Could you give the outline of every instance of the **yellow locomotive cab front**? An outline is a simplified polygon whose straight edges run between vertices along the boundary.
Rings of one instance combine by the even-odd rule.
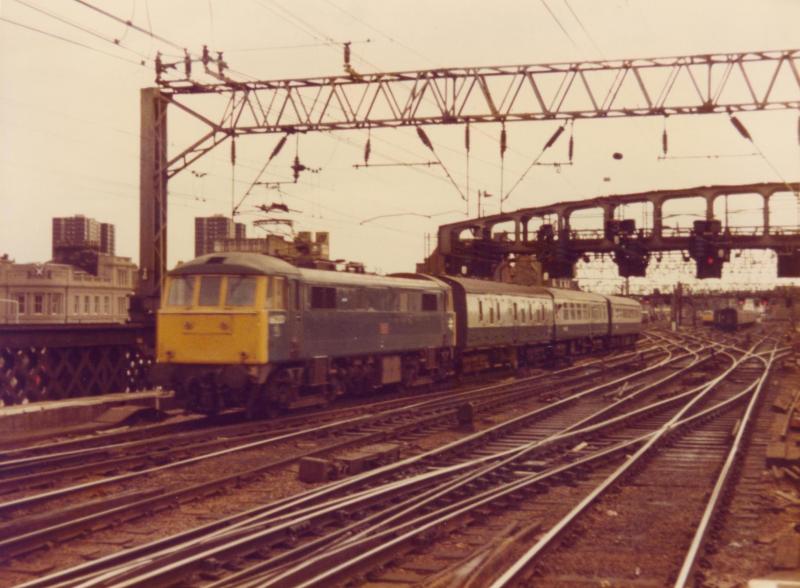
[[[168,277],[161,309],[158,314],[157,341],[157,362],[167,364],[250,365],[267,363],[267,311],[259,301],[265,301],[266,279],[260,276],[230,275],[177,275]]]

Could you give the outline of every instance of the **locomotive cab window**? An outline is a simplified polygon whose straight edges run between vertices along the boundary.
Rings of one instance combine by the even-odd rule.
[[[436,294],[422,294],[422,311],[437,311],[437,298]]]
[[[218,306],[220,303],[220,298],[222,278],[221,276],[201,276],[198,298],[198,306]]]
[[[311,287],[311,309],[331,309],[336,308],[336,289],[328,287]]]
[[[251,276],[229,276],[227,280],[226,306],[243,307],[253,306],[255,301],[256,285],[256,278]]]
[[[170,284],[167,302],[167,306],[180,306],[187,307],[192,305],[192,301],[194,285],[195,280],[194,276],[175,276],[170,279]]]

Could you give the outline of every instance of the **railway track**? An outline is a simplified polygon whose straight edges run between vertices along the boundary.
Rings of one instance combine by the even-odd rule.
[[[126,566],[145,554],[151,562],[160,548],[175,554],[175,545],[183,545],[191,564],[197,564],[197,549],[212,549],[208,541],[214,542],[214,560],[239,563],[239,552],[264,549],[261,545],[273,546],[303,538],[302,545],[294,550],[297,558],[318,544],[333,541],[327,534],[318,539],[319,529],[332,525],[339,518],[349,521],[347,513],[358,505],[358,512],[370,513],[368,519],[391,519],[400,517],[398,504],[407,508],[420,502],[420,497],[441,492],[443,480],[453,486],[448,500],[452,505],[463,484],[473,484],[465,495],[470,496],[489,479],[492,493],[498,491],[496,485],[510,475],[515,481],[523,471],[525,482],[536,483],[531,480],[573,478],[573,468],[581,469],[586,452],[581,435],[596,438],[600,431],[613,431],[632,419],[657,419],[646,425],[639,424],[628,433],[630,440],[622,442],[606,435],[603,442],[596,442],[593,460],[609,459],[631,449],[628,443],[643,443],[642,428],[656,430],[663,425],[663,412],[690,397],[696,397],[703,387],[678,395],[673,394],[652,403],[633,408],[642,397],[667,381],[661,376],[648,387],[631,388],[625,399],[612,399],[611,404],[629,409],[613,417],[606,407],[584,407],[582,413],[560,414],[549,406],[541,408],[530,422],[542,425],[536,429],[525,429],[523,419],[487,430],[395,466],[386,466],[377,472],[332,484],[299,497],[287,498],[260,509],[146,546],[130,550],[124,557],[133,559],[121,563],[118,556],[73,572],[91,574],[96,565]],[[186,561],[183,567],[159,562],[159,579],[186,573]],[[267,557],[265,564],[273,575],[281,561],[286,562],[293,550],[289,549],[278,556],[280,561]],[[622,386],[618,381],[597,388],[581,397],[602,397],[602,393]],[[201,539],[209,534],[236,542],[236,547],[221,547],[210,539]],[[331,537],[337,537],[354,530],[340,524]],[[550,404],[569,406],[573,402],[557,399]],[[68,574],[48,578],[52,582],[68,578]],[[546,416],[552,420],[549,430],[543,420]],[[257,535],[244,540],[241,533]],[[215,574],[207,570],[205,581]],[[360,529],[365,522],[351,523]],[[568,467],[558,460],[573,462]],[[490,503],[498,498],[484,497]],[[498,459],[509,463],[495,464]],[[406,468],[402,474],[396,467]],[[542,473],[545,465],[551,470]],[[556,457],[547,457],[553,451]]]
[[[252,479],[268,470],[284,467],[302,457],[323,454],[332,450],[400,435],[408,435],[425,428],[450,427],[457,418],[457,408],[471,401],[476,412],[488,411],[502,405],[551,390],[554,380],[571,385],[614,372],[615,366],[621,367],[639,354],[624,353],[618,357],[592,361],[549,374],[463,392],[459,394],[444,393],[428,397],[402,409],[392,408],[373,414],[313,427],[282,431],[275,435],[248,442],[244,448],[235,445],[217,452],[109,477],[104,477],[85,483],[28,495],[0,504],[0,513],[5,515],[8,522],[0,528],[0,550],[9,556],[18,555],[54,540],[63,540],[83,533],[86,528],[140,517],[142,511],[155,512],[182,502],[218,492],[220,488]],[[254,447],[277,449],[280,443],[313,436],[330,438],[326,446],[308,451],[286,450],[284,458],[262,460],[258,466],[247,468],[239,464],[231,474],[180,480],[178,487],[165,488],[151,486],[135,492],[123,491],[119,484],[166,470],[196,464],[204,460],[228,455]],[[92,498],[76,503],[74,494],[105,487],[119,488],[119,495],[113,499],[99,501]],[[396,401],[375,403],[380,409],[389,406]],[[128,456],[123,456],[121,463],[136,463]],[[653,348],[653,354],[664,353]],[[86,464],[89,470],[97,464]]]

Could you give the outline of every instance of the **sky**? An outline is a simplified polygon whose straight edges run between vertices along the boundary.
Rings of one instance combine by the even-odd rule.
[[[353,66],[359,72],[419,70],[442,67],[526,64],[797,48],[800,44],[800,2],[793,0],[682,1],[591,0],[387,2],[344,0],[86,0],[1,0],[0,13],[0,251],[21,262],[50,259],[50,218],[80,213],[117,226],[117,253],[138,260],[139,89],[154,86],[154,54],[177,60],[182,46],[198,55],[203,45],[222,52],[231,70],[255,79],[276,80],[342,73],[344,42],[352,42]],[[498,124],[473,125],[468,176],[462,126],[434,126],[425,129],[445,167],[399,165],[431,161],[431,154],[410,128],[311,133],[289,142],[261,176],[257,175],[280,137],[272,135],[239,138],[233,166],[228,141],[176,176],[169,183],[169,266],[194,256],[193,218],[231,211],[231,202],[241,200],[256,179],[282,183],[279,188],[254,187],[240,209],[242,223],[258,219],[256,204],[287,203],[295,230],[330,231],[332,257],[361,261],[373,272],[411,271],[434,245],[437,225],[475,216],[478,189],[496,195],[484,200],[486,214],[498,212],[498,192],[523,178],[503,206],[507,210],[604,195],[705,185],[800,180],[800,125],[797,110],[741,113],[754,142],[745,141],[724,115],[585,120],[574,123],[574,160],[568,165],[564,138],[543,156],[540,164],[523,175],[558,126],[555,121],[508,124],[508,148],[501,168]],[[727,283],[776,282],[772,257],[745,252],[725,269]],[[169,151],[174,154],[199,137],[200,127],[174,108],[169,111]],[[691,267],[667,260],[638,285],[646,286],[691,279]],[[593,262],[580,270],[588,288],[618,288],[613,267]],[[746,198],[728,203],[730,216],[742,226],[759,222],[758,203]],[[800,218],[798,198],[786,193],[775,216],[787,227],[796,227]],[[696,210],[672,210],[675,225],[688,227]],[[290,166],[295,155],[310,169],[292,184]],[[154,33],[155,39],[92,9],[99,8]],[[370,164],[391,164],[362,168],[366,140],[370,139]],[[669,135],[669,156],[663,157],[661,138],[665,128]],[[468,212],[460,195],[468,181],[471,204]],[[260,236],[264,231],[250,225],[248,236]],[[211,97],[202,106],[219,113]]]

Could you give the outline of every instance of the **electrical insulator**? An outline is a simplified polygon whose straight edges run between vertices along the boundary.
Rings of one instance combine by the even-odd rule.
[[[500,141],[500,152],[501,158],[504,157],[504,153],[506,152],[507,148],[507,133],[504,125],[501,130]]]
[[[733,125],[742,136],[746,139],[752,142],[752,138],[747,130],[738,118],[734,116],[730,116],[730,120]]]
[[[564,130],[564,126],[560,126],[554,133],[546,143],[544,149],[550,148],[558,139]]]
[[[345,42],[344,45],[344,61],[345,65],[349,65],[350,64],[351,54],[351,50],[350,48],[351,42]]]
[[[430,140],[427,135],[421,127],[417,126],[416,128],[418,136],[422,142],[426,147],[432,151],[435,151]]]
[[[281,151],[287,140],[288,136],[289,135],[284,135],[275,147],[270,155],[269,160],[271,160]]]
[[[667,156],[668,148],[668,137],[666,129],[664,129],[662,135],[662,145],[663,155]]]
[[[468,123],[465,127],[465,148],[468,153],[470,150],[470,128]]]
[[[568,160],[571,164],[573,160],[574,144],[574,139],[573,135],[570,135],[569,143],[568,148]]]
[[[236,164],[236,147],[235,138],[232,138],[231,143],[231,164],[234,165]]]
[[[368,137],[367,141],[365,145],[364,158],[365,165],[368,165],[371,149],[371,139]]]

